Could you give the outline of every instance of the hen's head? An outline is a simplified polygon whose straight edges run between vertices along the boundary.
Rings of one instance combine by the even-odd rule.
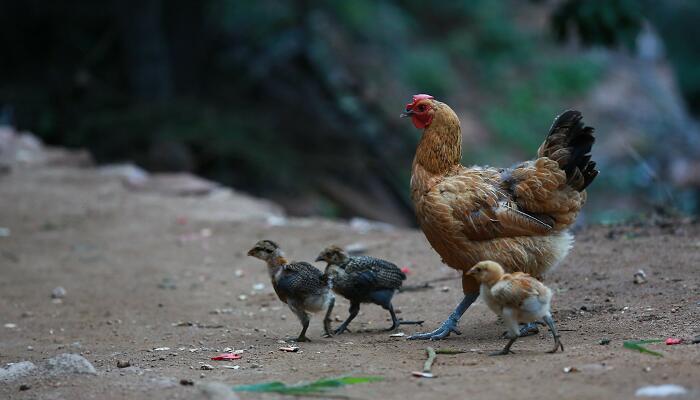
[[[504,270],[501,265],[493,261],[481,261],[472,267],[466,274],[475,278],[478,282],[483,283],[492,284],[499,280],[504,274]]]
[[[270,240],[261,240],[256,243],[255,246],[248,251],[247,255],[260,259],[264,261],[269,261],[275,256],[281,255],[281,250],[278,245],[274,242]]]
[[[333,245],[328,247],[321,252],[316,259],[316,261],[325,261],[329,264],[337,265],[341,265],[345,263],[349,257],[347,253],[340,247]]]
[[[418,94],[413,96],[413,100],[412,103],[407,104],[405,112],[401,114],[401,117],[408,117],[410,116],[413,123],[416,128],[421,129],[427,128],[431,123],[435,114],[435,101],[433,96],[425,94]]]

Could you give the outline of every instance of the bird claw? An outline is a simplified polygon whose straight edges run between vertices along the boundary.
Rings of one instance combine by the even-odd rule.
[[[409,340],[440,340],[445,338],[449,336],[453,332],[458,335],[461,335],[461,331],[458,330],[455,325],[457,325],[450,320],[447,320],[437,329],[431,332],[425,333],[421,333],[413,335],[408,337]]]
[[[301,336],[297,338],[294,340],[297,342],[310,342],[312,341],[305,336]]]
[[[557,338],[555,338],[555,344],[553,349],[546,352],[549,353],[556,353],[560,347],[561,349],[561,351],[564,352],[564,347],[560,340]]]
[[[350,329],[349,329],[346,327],[340,327],[333,331],[333,335],[339,335],[345,332],[351,333]]]
[[[519,333],[519,337],[522,337],[531,336],[539,333],[539,329],[537,323],[529,323],[522,326]]]

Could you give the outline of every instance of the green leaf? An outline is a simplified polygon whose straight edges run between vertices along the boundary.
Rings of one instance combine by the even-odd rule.
[[[623,342],[623,347],[631,350],[635,350],[641,353],[645,353],[653,355],[659,357],[663,357],[662,354],[655,351],[650,350],[643,346],[643,344],[664,342],[660,339],[648,339],[650,340],[626,341]]]
[[[331,389],[347,385],[374,382],[383,380],[383,378],[375,376],[363,377],[350,377],[346,377],[322,379],[309,383],[300,383],[293,385],[287,385],[281,382],[276,381],[249,385],[242,385],[232,388],[236,391],[261,392],[272,392],[291,395],[299,395],[324,392]]]

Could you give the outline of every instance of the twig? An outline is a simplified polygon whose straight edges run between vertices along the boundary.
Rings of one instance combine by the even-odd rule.
[[[442,354],[451,355],[458,354],[467,353],[467,351],[456,349],[437,349],[435,352],[438,354]]]
[[[427,373],[431,373],[431,371],[432,365],[436,357],[436,352],[432,347],[428,347],[427,346],[426,351],[428,357],[424,364],[423,371],[423,372]]]

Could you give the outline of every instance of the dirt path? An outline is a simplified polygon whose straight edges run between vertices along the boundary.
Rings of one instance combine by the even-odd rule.
[[[321,317],[314,317],[310,330],[311,343],[302,343],[300,353],[280,353],[280,340],[297,334],[300,326],[291,313],[275,298],[262,263],[244,254],[257,239],[270,238],[280,243],[292,259],[311,260],[324,245],[362,243],[370,254],[386,258],[411,269],[408,285],[456,274],[442,264],[419,231],[370,229],[322,220],[281,218],[270,204],[223,191],[208,197],[182,198],[126,190],[118,178],[104,177],[92,169],[32,168],[0,175],[0,226],[10,228],[10,236],[0,238],[0,364],[30,360],[37,364],[60,353],[80,353],[95,366],[98,375],[71,375],[54,378],[35,376],[0,385],[0,398],[23,399],[188,399],[196,396],[196,387],[179,385],[181,378],[198,382],[217,381],[232,385],[274,380],[293,382],[347,374],[383,376],[384,382],[353,386],[335,392],[360,399],[457,398],[492,399],[602,399],[633,398],[636,388],[651,384],[680,384],[690,391],[684,398],[700,398],[700,345],[648,345],[664,354],[662,358],[623,349],[622,340],[676,337],[691,338],[700,333],[700,276],[700,224],[680,223],[646,227],[593,227],[578,233],[574,252],[548,279],[555,292],[554,307],[566,353],[546,354],[552,339],[544,334],[520,340],[514,347],[515,355],[491,358],[485,354],[503,347],[502,326],[480,301],[470,309],[460,324],[464,335],[431,344],[437,348],[464,349],[468,353],[439,356],[433,368],[436,380],[411,378],[410,371],[421,369],[427,343],[408,341],[374,330],[388,326],[388,315],[377,307],[364,305],[351,333],[329,339],[321,338]],[[397,294],[394,305],[401,310],[400,317],[426,319],[424,329],[436,327],[460,299],[460,280],[447,280],[428,290]],[[244,350],[241,361],[217,362],[208,359],[227,347]],[[649,283],[634,285],[633,274],[640,268],[646,272]],[[67,293],[60,303],[51,299],[51,291],[61,285]],[[339,298],[335,314],[344,319],[349,303]],[[240,394],[243,399],[274,398],[278,395]],[[117,360],[129,360],[133,367],[117,369]],[[214,370],[201,371],[202,362],[214,366]],[[238,370],[222,368],[224,364],[241,366]],[[19,391],[20,384],[29,384],[29,390]],[[579,372],[563,372],[569,366]]]

